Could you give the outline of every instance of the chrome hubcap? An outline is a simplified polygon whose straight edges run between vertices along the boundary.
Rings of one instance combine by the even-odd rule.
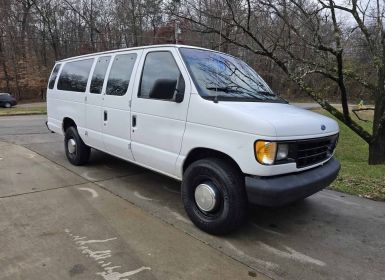
[[[76,151],[76,143],[74,139],[69,139],[67,143],[67,147],[70,154],[74,154]]]
[[[217,195],[215,189],[211,186],[207,184],[199,184],[195,190],[195,199],[196,203],[200,210],[204,211],[205,212],[209,212],[214,210],[217,204]]]

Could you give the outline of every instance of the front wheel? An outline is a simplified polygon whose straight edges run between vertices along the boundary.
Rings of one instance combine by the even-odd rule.
[[[228,161],[214,158],[199,160],[191,164],[187,169],[184,174],[182,185],[182,198],[186,212],[194,224],[202,230],[214,235],[225,234],[235,230],[241,225],[245,218],[248,203],[244,185],[244,178],[241,172]]]
[[[83,142],[78,133],[76,128],[74,127],[69,127],[65,132],[65,136],[64,143],[66,156],[69,161],[74,165],[83,165],[87,163],[89,159],[90,155],[90,147],[89,147]]]
[[[11,108],[12,107],[11,104],[12,103],[6,102],[4,105],[5,108]]]

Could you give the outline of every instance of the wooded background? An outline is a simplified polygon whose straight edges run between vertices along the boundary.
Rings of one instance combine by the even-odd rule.
[[[230,53],[245,60],[257,70],[276,92],[290,99],[302,100],[307,97],[299,89],[272,60],[256,55],[246,48],[230,43],[218,34],[188,20],[175,15],[177,2],[157,0],[116,0],[112,1],[92,0],[1,0],[0,35],[0,90],[10,92],[20,99],[39,99],[44,98],[47,79],[55,60],[86,53],[151,44],[175,43],[175,27],[179,28],[178,43],[200,46]],[[248,38],[239,33],[234,26],[228,24],[230,12],[225,1],[183,1],[178,4],[179,16],[195,15],[201,23],[211,25],[219,29],[222,25],[222,31],[224,35],[246,45],[254,46],[255,42],[248,42]],[[370,75],[374,73],[366,63],[367,55],[360,48],[360,38],[353,33],[345,44],[345,60],[352,60],[352,70],[356,68]],[[258,27],[257,33],[268,35],[265,40],[275,32],[277,37],[283,32],[272,17],[274,11],[270,14],[254,14],[250,25]],[[314,72],[310,82],[328,99],[338,101],[338,87]],[[369,102],[373,99],[360,84],[349,80],[350,91],[349,95],[354,103],[361,96]],[[293,45],[291,50],[310,57],[319,55],[311,50],[301,49]],[[322,36],[333,37],[333,32],[326,26]],[[295,60],[289,62],[289,67],[296,67]],[[311,30],[306,30],[305,36],[312,36]],[[243,1],[230,1],[240,5]],[[261,30],[261,21],[265,21]]]
[[[93,52],[152,44],[173,43],[195,45],[230,53],[248,62],[265,79],[275,92],[287,99],[301,101],[308,96],[344,123],[369,144],[369,163],[385,163],[385,59],[384,0],[151,0],[0,0],[0,90],[10,92],[20,99],[44,99],[47,79],[55,60],[67,57]],[[347,103],[355,103],[360,99],[375,105],[373,129],[370,133],[352,118]],[[342,105],[342,112],[331,105],[329,101],[338,102]]]

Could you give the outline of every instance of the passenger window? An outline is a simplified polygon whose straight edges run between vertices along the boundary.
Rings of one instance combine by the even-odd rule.
[[[110,60],[111,56],[105,56],[99,58],[95,66],[91,82],[90,89],[90,93],[97,94],[101,94],[104,81],[107,70]]]
[[[144,65],[141,80],[140,89],[138,95],[141,98],[165,100],[169,100],[176,101],[176,94],[179,93],[183,101],[183,96],[185,88],[185,85],[183,77],[171,53],[166,51],[162,51],[160,52],[152,52],[147,54]],[[177,102],[181,102],[180,98]]]
[[[55,84],[56,79],[60,68],[61,64],[56,64],[54,68],[50,77],[48,87],[50,88],[48,89],[53,89]]]
[[[64,66],[58,81],[57,89],[62,90],[80,92],[85,92],[90,71],[93,63],[93,59],[85,59],[87,60],[82,60],[71,62],[67,62]]]
[[[113,62],[110,72],[109,77],[107,84],[106,93],[108,95],[122,96],[126,94],[129,85],[130,79],[136,59],[137,55],[135,54],[123,54],[121,55],[116,55]]]

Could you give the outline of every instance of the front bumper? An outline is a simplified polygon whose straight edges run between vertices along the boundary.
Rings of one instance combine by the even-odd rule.
[[[340,165],[338,161],[333,158],[321,166],[298,173],[269,177],[253,177],[245,176],[245,182],[246,190],[248,197],[250,203],[265,206],[281,206],[309,196],[330,185],[336,178],[340,169]]]

